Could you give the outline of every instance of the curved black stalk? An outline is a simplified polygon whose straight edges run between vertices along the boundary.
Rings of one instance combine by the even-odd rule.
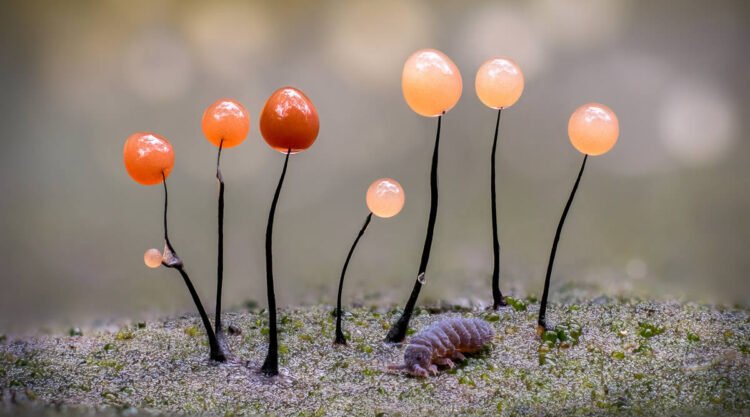
[[[209,342],[210,350],[210,358],[218,362],[222,362],[226,361],[225,355],[220,348],[217,339],[202,303],[189,277],[185,271],[183,263],[174,250],[168,238],[167,219],[168,197],[166,177],[162,171],[165,198],[164,203],[164,229],[165,249],[164,258],[162,264],[167,267],[176,269],[182,277],[189,291],[198,311],[206,331]]]
[[[343,313],[341,305],[342,292],[345,274],[352,255],[358,242],[366,230],[371,220],[373,214],[371,211],[367,216],[365,221],[354,242],[349,251],[345,262],[342,271],[338,288],[336,315],[336,319],[335,344],[339,344],[346,345],[346,339],[342,331],[342,317]]]
[[[563,225],[580,182],[584,170],[588,155],[586,154],[583,159],[577,178],[575,182],[568,200],[565,207],[556,231],[551,251],[544,285],[544,289],[539,312],[538,325],[538,330],[543,331],[547,330],[546,315],[546,310],[548,295],[551,274],[555,256]]]
[[[398,320],[390,329],[386,337],[386,341],[390,343],[399,343],[403,341],[406,335],[407,328],[420,291],[425,279],[425,273],[429,258],[438,208],[438,192],[437,175],[440,132],[442,115],[438,119],[437,131],[436,136],[432,159],[430,182],[431,190],[431,204],[427,232],[418,274],[413,289],[402,314]]]
[[[228,351],[228,346],[225,340],[221,322],[221,314],[222,310],[221,306],[223,282],[223,231],[224,209],[224,192],[225,186],[220,168],[220,159],[224,140],[222,139],[219,146],[217,157],[216,172],[216,176],[218,183],[219,190],[218,199],[218,233],[217,256],[217,284],[215,314],[215,332],[220,348],[224,351]]]
[[[260,370],[268,376],[273,376],[278,375],[278,340],[277,329],[276,308],[273,278],[272,241],[273,223],[277,204],[285,176],[291,149],[289,149],[286,155],[281,175],[272,202],[269,214],[266,232],[265,249],[266,249],[267,291],[269,315],[269,347],[267,356]]]
[[[491,200],[493,239],[493,271],[492,282],[493,308],[497,309],[500,307],[508,306],[499,288],[500,262],[500,249],[498,235],[498,231],[496,207],[496,181],[495,176],[496,156],[496,151],[502,107],[498,111],[491,156]]]

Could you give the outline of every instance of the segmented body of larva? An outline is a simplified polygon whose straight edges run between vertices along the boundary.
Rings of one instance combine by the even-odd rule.
[[[428,376],[428,372],[437,374],[437,365],[446,365],[452,368],[454,365],[453,360],[461,360],[466,359],[462,353],[472,353],[480,350],[482,346],[494,338],[494,328],[487,322],[480,319],[452,318],[434,323],[411,339],[404,353],[404,363],[400,365],[391,365],[388,369],[403,369],[416,376]]]

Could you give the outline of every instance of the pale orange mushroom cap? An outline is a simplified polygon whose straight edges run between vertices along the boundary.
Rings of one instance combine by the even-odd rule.
[[[574,147],[582,153],[594,156],[603,154],[609,151],[617,141],[619,133],[619,122],[614,112],[608,107],[604,105],[596,103],[590,103],[580,107],[574,111],[570,118],[568,128],[568,132],[570,140]]]
[[[144,132],[138,132],[130,136],[127,140],[123,151],[125,167],[130,176],[137,182],[143,185],[153,185],[161,183],[170,173],[173,167],[175,158],[173,149],[170,143],[163,137],[154,133]]]
[[[402,88],[405,100],[412,110],[423,116],[430,117],[436,117],[450,110],[458,101],[462,92],[462,79],[458,69],[452,60],[440,51],[432,49],[422,49],[411,55],[407,60],[404,66],[402,76]]]
[[[146,251],[144,255],[144,261],[147,266],[151,268],[156,268],[160,266],[162,262],[162,255],[158,249],[152,248]]]
[[[524,88],[524,79],[522,71],[516,63],[510,59],[497,57],[485,62],[479,69],[476,76],[475,85],[477,95],[482,103],[491,108],[499,109],[512,106],[520,97]]]
[[[211,143],[218,147],[228,148],[236,146],[243,142],[247,136],[250,128],[250,121],[248,113],[242,104],[232,99],[223,99],[215,102],[208,107],[204,113],[202,119],[202,129],[205,136]]]
[[[377,216],[383,218],[387,218],[392,217],[399,213],[403,207],[405,202],[405,197],[404,190],[398,182],[389,178],[383,178],[375,181],[369,186],[366,195],[366,199],[367,205],[370,211]]]

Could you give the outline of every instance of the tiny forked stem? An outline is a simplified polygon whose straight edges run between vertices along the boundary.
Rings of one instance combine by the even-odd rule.
[[[493,237],[493,271],[492,282],[493,308],[497,309],[500,307],[508,306],[499,288],[500,262],[500,248],[498,234],[498,228],[496,202],[496,176],[495,172],[496,160],[496,151],[502,107],[498,111],[491,156],[491,202]]]
[[[564,210],[557,228],[552,247],[548,264],[544,286],[543,294],[540,306],[538,322],[538,331],[545,331],[548,329],[546,321],[546,311],[550,279],[559,240],[562,232],[563,225],[570,208],[578,187],[587,161],[588,154],[586,154],[583,159],[578,175],[566,204]]]
[[[273,223],[277,204],[285,176],[291,151],[291,148],[287,151],[281,175],[272,201],[267,224],[265,245],[266,253],[266,267],[267,291],[269,315],[269,346],[267,356],[261,368],[261,372],[268,376],[273,376],[278,375],[278,340],[277,329],[276,308],[273,278],[272,241]]]
[[[219,346],[217,339],[205,310],[199,297],[187,273],[185,272],[183,263],[174,250],[169,240],[168,235],[167,220],[168,198],[166,179],[166,174],[162,171],[163,182],[164,186],[164,220],[165,258],[162,263],[164,266],[176,269],[182,277],[186,285],[197,308],[208,337],[210,350],[210,358],[215,361],[220,362],[225,362],[226,358],[222,350]]]
[[[342,305],[342,293],[345,274],[352,255],[358,242],[365,232],[371,220],[373,214],[371,211],[367,216],[365,221],[348,253],[347,257],[342,270],[338,290],[336,314],[336,319],[335,344],[345,345],[347,342],[342,330],[342,317],[343,313],[341,305]]]
[[[437,130],[432,159],[430,182],[431,194],[431,203],[426,237],[417,278],[409,298],[402,314],[395,324],[391,327],[386,337],[386,342],[391,343],[399,343],[403,341],[406,335],[408,325],[422,286],[423,285],[426,269],[429,259],[437,213],[438,203],[438,191],[437,176],[439,144],[442,114],[438,118]]]

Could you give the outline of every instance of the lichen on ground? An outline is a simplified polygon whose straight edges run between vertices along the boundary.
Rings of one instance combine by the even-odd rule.
[[[437,377],[421,378],[387,370],[387,365],[401,362],[404,346],[383,344],[384,335],[400,311],[357,307],[346,314],[344,326],[349,340],[348,346],[333,346],[334,320],[328,305],[280,310],[280,344],[282,375],[271,380],[256,372],[265,355],[268,326],[265,312],[249,311],[227,313],[224,321],[242,332],[227,337],[235,358],[229,364],[217,365],[209,362],[204,332],[196,316],[122,326],[119,330],[73,329],[70,334],[19,339],[9,336],[0,341],[0,414],[95,415],[172,414],[248,415],[259,414],[329,415],[612,415],[747,415],[750,411],[750,316],[744,308],[620,299],[549,306],[548,316],[558,324],[554,330],[537,336],[535,320],[539,302],[513,299],[512,306],[496,312],[478,309],[438,307],[419,310],[411,325],[417,331],[435,321],[456,316],[484,318],[494,326],[497,336],[486,348],[451,370],[443,369]]]

